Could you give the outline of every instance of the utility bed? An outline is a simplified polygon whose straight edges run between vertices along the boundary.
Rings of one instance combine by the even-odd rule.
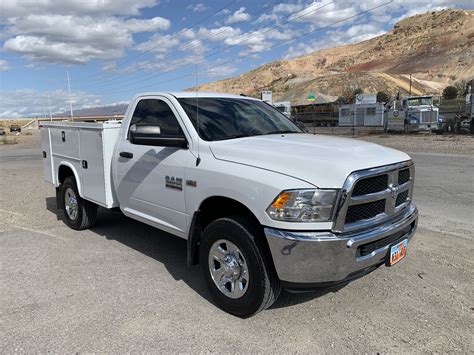
[[[70,167],[76,176],[76,180],[79,184],[78,189],[82,197],[106,208],[118,207],[118,203],[112,185],[111,164],[115,145],[121,125],[121,121],[107,121],[105,122],[44,122],[40,124],[44,167],[44,179],[59,187],[58,174],[58,167],[62,165]]]

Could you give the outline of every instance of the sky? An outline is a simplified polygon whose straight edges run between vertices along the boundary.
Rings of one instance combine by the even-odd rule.
[[[49,116],[50,101],[53,114],[69,111],[70,103],[74,109],[127,102],[137,93],[155,91],[179,91],[200,84],[235,76],[272,61],[297,57],[323,48],[366,40],[389,31],[397,21],[407,16],[448,8],[473,8],[472,1],[370,0],[366,1],[294,0],[279,1],[275,0],[94,0],[0,0],[0,118]],[[71,93],[68,88],[68,73]]]

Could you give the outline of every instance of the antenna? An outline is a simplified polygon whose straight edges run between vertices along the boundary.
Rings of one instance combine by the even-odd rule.
[[[196,90],[196,123],[198,135],[197,148],[197,152],[196,167],[200,164],[201,160],[200,153],[200,132],[199,111],[199,106],[198,85],[198,79],[197,64],[195,64],[195,70]]]
[[[52,121],[52,115],[51,102],[51,98],[49,94],[48,93],[49,108],[50,117],[50,121]]]
[[[72,103],[71,92],[70,81],[69,72],[67,69],[67,76],[68,88],[69,96],[70,112],[70,117],[73,117],[73,112]]]

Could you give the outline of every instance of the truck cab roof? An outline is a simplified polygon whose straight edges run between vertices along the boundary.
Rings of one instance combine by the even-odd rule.
[[[165,96],[169,95],[173,96],[177,98],[193,98],[197,97],[202,98],[227,98],[244,99],[248,99],[257,100],[257,99],[250,97],[240,95],[221,93],[208,92],[184,91],[178,91],[174,92],[151,92],[141,93],[135,96],[134,99],[141,97],[148,96],[161,95],[165,95]]]

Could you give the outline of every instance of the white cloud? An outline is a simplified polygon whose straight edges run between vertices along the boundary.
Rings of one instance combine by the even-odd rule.
[[[160,2],[156,0],[136,0],[132,1],[126,0],[102,0],[98,1],[94,0],[39,0],[35,1],[27,0],[2,0],[0,7],[0,21],[14,17],[23,17],[32,14],[56,14],[80,16],[85,15],[95,16],[100,15],[104,16],[117,15],[139,15],[142,8],[154,7]]]
[[[116,70],[117,68],[117,64],[115,63],[109,63],[105,65],[102,68],[103,71],[112,72]]]
[[[233,74],[238,70],[235,66],[227,65],[220,65],[222,66],[217,66],[209,68],[210,69],[205,70],[205,72],[209,78],[217,79],[220,78],[227,77]]]
[[[314,27],[319,27],[326,26],[335,22],[343,20],[358,13],[357,7],[347,3],[348,2],[337,2],[327,3],[315,2],[289,17],[291,21],[311,23]]]
[[[69,111],[69,97],[67,91],[63,90],[59,90],[47,92],[41,92],[31,89],[22,89],[10,91],[0,91],[0,117],[6,118],[25,117],[38,117],[49,116],[49,97],[51,100],[51,107],[53,114],[61,113]],[[72,96],[73,108],[76,109],[96,105],[99,98],[95,95],[89,94],[82,92],[74,92]]]
[[[265,23],[265,22],[274,24],[279,23],[283,20],[287,18],[291,14],[295,14],[302,10],[305,6],[299,2],[297,3],[280,3],[273,7],[272,12],[266,12],[259,16],[259,18],[254,22],[259,23]]]
[[[334,43],[339,44],[344,44],[361,42],[380,35],[386,32],[382,28],[373,24],[360,24],[352,26],[345,31],[331,31],[329,36]]]
[[[302,4],[298,3],[280,3],[273,8],[273,12],[276,13],[287,13],[285,14],[294,13],[299,11],[304,7]]]
[[[144,52],[151,52],[155,53],[159,55],[164,55],[177,47],[181,42],[178,36],[169,34],[164,35],[157,33],[152,36],[148,41],[141,43],[135,47],[136,50]]]
[[[203,12],[207,10],[209,8],[202,3],[198,3],[196,4],[191,4],[186,7],[186,9],[195,12]]]
[[[0,59],[0,72],[2,71],[6,71],[10,69],[10,67],[7,61]]]
[[[224,43],[230,46],[243,46],[247,47],[239,54],[245,56],[254,53],[258,53],[267,49],[277,42],[281,41],[285,41],[295,37],[300,32],[290,29],[285,29],[281,31],[270,27],[268,28],[263,28],[245,33],[241,35],[227,38]]]
[[[33,61],[40,61],[54,63],[82,64],[94,59],[113,59],[122,56],[125,48],[133,44],[133,33],[148,32],[167,29],[170,25],[170,21],[161,17],[157,17],[150,19],[128,19],[109,17],[99,19],[88,16],[80,17],[68,15],[35,15],[23,17],[10,18],[6,32],[13,36],[4,42],[5,49],[25,56]]]
[[[251,17],[251,15],[245,12],[246,8],[245,7],[241,7],[240,9],[236,11],[230,16],[226,19],[225,23],[228,24],[234,24],[240,22],[249,20]]]
[[[216,28],[210,29],[202,27],[198,30],[196,35],[200,38],[207,40],[214,41],[224,41],[230,38],[241,35],[241,29],[229,26],[224,26]]]
[[[284,59],[289,59],[309,54],[319,50],[323,48],[327,48],[345,44],[355,43],[367,40],[374,37],[381,35],[386,32],[380,27],[380,24],[358,24],[350,27],[345,30],[338,30],[327,31],[324,37],[317,41],[308,43],[306,42],[300,42],[289,47],[284,56]]]

